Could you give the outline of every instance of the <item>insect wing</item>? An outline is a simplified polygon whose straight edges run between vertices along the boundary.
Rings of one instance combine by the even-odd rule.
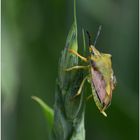
[[[106,108],[106,103],[105,105],[104,99],[106,99],[105,83],[105,81],[104,81],[102,76],[100,72],[97,71],[92,68],[91,69],[91,82],[92,92],[94,99],[96,105],[101,112],[104,116],[107,116],[105,112],[104,113],[105,106]]]

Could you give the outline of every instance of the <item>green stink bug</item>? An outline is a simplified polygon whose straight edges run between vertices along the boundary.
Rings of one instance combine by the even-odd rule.
[[[86,80],[90,83],[92,90],[92,94],[87,98],[93,97],[96,105],[100,111],[104,116],[107,116],[106,112],[105,114],[105,109],[110,105],[112,98],[112,91],[114,90],[116,82],[116,79],[113,72],[111,58],[112,56],[109,54],[104,53],[100,53],[95,47],[96,42],[101,30],[101,26],[100,26],[95,40],[94,45],[91,45],[90,36],[88,32],[89,40],[89,50],[90,56],[87,58],[84,57],[80,55],[80,54],[73,50],[69,50],[69,52],[75,55],[76,55],[82,60],[89,64],[86,66],[76,66],[69,68],[66,69],[66,71],[69,71],[77,69],[86,69],[89,71],[88,75],[84,78],[77,93],[74,97],[80,95],[82,88]]]

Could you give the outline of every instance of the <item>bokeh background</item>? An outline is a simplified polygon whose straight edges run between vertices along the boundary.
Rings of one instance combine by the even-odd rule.
[[[61,50],[64,48],[67,35],[73,20],[73,1],[67,0],[2,0],[2,140],[47,140],[47,124],[40,108],[31,98],[32,94],[38,96],[48,103],[52,108],[54,103],[54,95],[55,81],[57,76],[58,62]],[[100,24],[102,24],[102,31],[96,46],[100,51],[112,54],[113,67],[117,78],[117,88],[113,94],[113,98],[111,106],[107,111],[108,117],[106,118],[101,115],[97,109],[94,102],[91,100],[87,102],[85,119],[86,133],[86,140],[138,140],[138,118],[139,120],[138,105],[139,98],[138,89],[138,49],[138,0],[77,0],[77,16],[78,24],[79,48],[82,47],[82,42],[81,29],[83,28],[91,32],[94,38]],[[86,92],[91,92],[89,87]]]

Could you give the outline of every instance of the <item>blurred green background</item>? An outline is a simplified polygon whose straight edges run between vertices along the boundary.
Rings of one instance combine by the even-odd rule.
[[[52,107],[54,102],[54,95],[55,81],[57,76],[58,62],[61,52],[65,45],[67,35],[73,20],[73,1],[67,0],[2,0],[2,140],[47,140],[47,124],[40,108],[31,98],[32,95],[36,95],[43,99]],[[138,140],[138,118],[139,120],[138,105],[139,98],[138,91],[139,90],[138,83],[138,54],[138,0],[77,0],[77,12],[79,43],[79,48],[82,47],[82,38],[81,31],[82,27],[91,32],[95,36],[99,25],[102,24],[102,31],[96,46],[100,51],[112,54],[113,67],[117,78],[117,88],[113,94],[113,98],[111,106],[107,111],[108,117],[106,118],[100,114],[94,102],[91,99],[88,103],[87,101],[85,122],[86,132],[86,140]],[[86,92],[91,92],[89,87]]]

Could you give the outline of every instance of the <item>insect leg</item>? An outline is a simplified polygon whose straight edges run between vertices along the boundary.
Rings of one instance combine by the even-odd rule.
[[[82,82],[78,90],[78,92],[72,97],[74,98],[79,95],[80,95],[84,84],[87,79],[89,75],[85,77]]]
[[[69,68],[65,69],[65,71],[68,71],[80,69],[88,69],[89,68],[89,64],[88,66],[76,66]]]
[[[89,99],[93,97],[93,94],[92,94],[88,96],[86,100],[88,101]]]
[[[77,56],[82,60],[86,62],[88,61],[87,58],[86,58],[82,56],[74,50],[70,49],[69,48],[69,52],[76,55]]]

